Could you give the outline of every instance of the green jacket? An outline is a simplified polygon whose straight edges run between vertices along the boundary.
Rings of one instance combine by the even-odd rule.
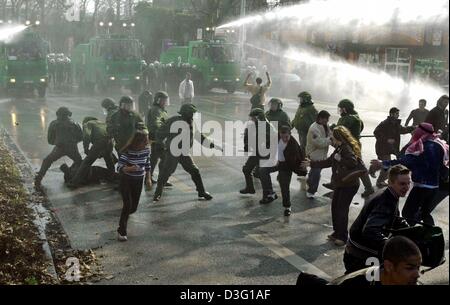
[[[360,138],[361,133],[364,129],[364,125],[358,114],[346,114],[342,116],[341,117],[337,122],[337,126],[343,126],[347,128],[351,133],[355,139],[359,140]]]
[[[77,145],[78,142],[82,141],[83,133],[80,125],[69,118],[64,119],[58,119],[51,122],[48,129],[48,143],[52,145],[59,146],[64,146]]]
[[[106,123],[97,120],[93,120],[86,123],[83,127],[83,146],[85,151],[89,150],[89,145],[91,144],[99,146],[105,146],[109,140]]]
[[[300,105],[292,122],[292,126],[296,128],[298,132],[306,135],[311,125],[316,121],[318,113],[314,105],[312,103],[310,104],[304,105]]]
[[[276,111],[272,111],[270,110],[265,113],[266,117],[269,122],[278,122],[278,128],[280,128],[282,126],[287,126],[292,127],[291,125],[291,121],[287,113],[284,111],[280,109]]]
[[[142,117],[137,113],[133,111],[126,113],[118,109],[112,116],[107,124],[107,132],[109,137],[115,139],[115,147],[118,152],[122,152],[125,147],[131,142],[134,136],[136,129],[136,124],[143,121]]]
[[[111,119],[112,115],[118,111],[119,107],[115,106],[113,107],[112,107],[108,109],[107,108],[107,113],[105,121],[107,125],[108,123]]]
[[[148,110],[147,119],[147,126],[149,133],[149,140],[158,142],[157,141],[156,135],[158,130],[159,130],[168,119],[168,115],[166,110],[162,109],[159,105],[153,105],[149,111]]]

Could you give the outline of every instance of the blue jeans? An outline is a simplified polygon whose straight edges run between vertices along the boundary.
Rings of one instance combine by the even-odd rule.
[[[321,173],[322,169],[320,168],[311,168],[311,169],[308,175],[307,183],[308,187],[308,191],[307,192],[311,194],[315,194],[317,191],[319,184],[321,176]]]

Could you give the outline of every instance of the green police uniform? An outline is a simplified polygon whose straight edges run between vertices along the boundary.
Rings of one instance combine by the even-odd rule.
[[[342,113],[341,116],[336,125],[339,126],[343,126],[347,128],[351,133],[355,139],[359,141],[361,133],[364,129],[364,125],[358,114],[354,109],[354,104],[350,100],[344,99],[338,105],[338,107],[346,109],[346,113]]]
[[[148,112],[147,117],[147,126],[149,133],[149,138],[152,143],[151,146],[151,154],[150,158],[151,170],[151,176],[153,177],[154,170],[160,159],[159,166],[159,172],[162,172],[162,168],[164,156],[164,143],[158,140],[157,139],[156,135],[158,131],[169,118],[166,110],[160,106],[159,101],[161,97],[165,98],[169,96],[164,92],[157,92],[155,96],[154,104]]]
[[[278,107],[276,111],[268,110],[265,114],[266,117],[269,122],[277,122],[278,124],[278,129],[282,126],[289,126],[291,129],[291,121],[287,113],[284,111],[282,109],[283,104],[281,100],[277,99],[272,99],[268,104],[275,103],[279,106]]]
[[[303,92],[298,95],[302,100],[294,118],[292,122],[293,127],[297,129],[299,135],[300,145],[304,152],[306,147],[307,134],[310,127],[316,121],[318,113],[312,101],[311,95],[307,92]]]
[[[195,164],[191,156],[188,152],[184,152],[179,156],[174,155],[170,148],[172,144],[172,141],[179,137],[183,130],[179,129],[175,133],[171,133],[171,128],[173,124],[184,123],[188,124],[189,128],[189,133],[190,139],[189,148],[192,148],[193,142],[193,127],[192,116],[197,111],[195,106],[191,104],[186,104],[181,107],[179,115],[169,118],[157,132],[157,142],[165,142],[165,155],[162,170],[159,175],[157,186],[154,196],[154,201],[158,201],[161,197],[164,185],[166,184],[169,178],[175,171],[179,163],[181,164],[184,170],[190,174],[193,181],[195,183],[199,198],[203,198],[207,200],[213,199],[209,193],[205,191],[204,185],[198,168]],[[201,134],[201,142],[203,143],[206,138]],[[179,143],[179,148],[181,148],[182,142]],[[212,143],[210,147],[211,148],[215,147]]]
[[[64,156],[68,156],[73,162],[77,164],[81,163],[81,157],[76,144],[82,140],[82,131],[80,126],[69,118],[73,114],[66,107],[62,107],[57,110],[57,119],[51,122],[48,129],[48,143],[55,146],[49,155],[44,159],[41,167],[35,178],[35,185],[39,186],[42,180],[52,163]]]
[[[142,117],[137,113],[133,111],[124,111],[120,109],[112,114],[107,124],[107,132],[109,137],[114,139],[116,151],[120,154],[133,138],[135,133],[136,127],[138,123],[143,123]]]
[[[91,166],[98,158],[103,158],[111,176],[113,176],[115,172],[113,157],[113,144],[106,131],[106,123],[102,122],[95,118],[88,117],[83,120],[83,145],[86,156],[77,171],[71,183],[74,187],[80,185],[87,176]]]

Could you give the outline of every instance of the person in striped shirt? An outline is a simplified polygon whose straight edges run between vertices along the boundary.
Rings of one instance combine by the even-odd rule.
[[[130,215],[136,212],[139,203],[144,181],[144,176],[148,187],[151,188],[151,179],[149,179],[150,167],[150,151],[147,128],[141,124],[143,126],[138,126],[133,139],[120,156],[117,167],[120,178],[120,185],[119,187],[123,202],[123,206],[120,218],[118,232],[118,241],[127,241],[127,222]]]

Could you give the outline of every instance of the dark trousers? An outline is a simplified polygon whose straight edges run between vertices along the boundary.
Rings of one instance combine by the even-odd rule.
[[[242,170],[244,174],[246,184],[246,188],[250,190],[254,190],[254,184],[252,175],[252,171],[259,166],[259,158],[256,156],[250,156],[247,160],[242,169]]]
[[[377,184],[384,182],[385,182],[388,177],[388,170],[382,169],[381,169],[377,180]],[[382,161],[386,161],[391,160],[391,155],[381,155],[377,157],[379,158],[378,159]]]
[[[291,208],[290,193],[290,184],[293,172],[282,162],[278,166],[274,167],[262,167],[259,169],[260,173],[260,178],[263,189],[263,198],[274,193],[270,174],[274,172],[279,172],[278,178],[281,190],[282,195],[283,207],[287,208]]]
[[[367,173],[362,176],[361,177],[360,179],[363,184],[366,191],[374,189],[373,188],[372,183],[370,179],[370,177],[368,173]]]
[[[307,135],[308,130],[306,130],[306,132],[298,130],[299,140],[299,144],[303,151],[307,150],[306,149]]]
[[[344,254],[343,260],[346,271],[345,274],[349,274],[366,268],[370,266],[366,266],[366,260],[361,258],[359,258],[350,254],[345,251]]]
[[[162,165],[163,167],[165,153],[163,144],[158,143],[154,143],[151,145],[151,149],[150,162],[151,168],[150,173],[152,178],[155,169],[158,164],[158,160],[159,162],[159,173],[162,173]]]
[[[118,233],[123,236],[127,236],[127,224],[129,216],[137,211],[138,206],[143,186],[144,177],[132,177],[125,174],[120,174],[120,191],[122,198],[123,202],[123,206],[120,218],[119,223]]]
[[[308,175],[307,182],[308,188],[307,192],[311,194],[315,194],[317,192],[321,176],[321,173],[322,169],[320,168],[311,168],[309,173]]]
[[[91,165],[98,159],[103,157],[107,168],[110,172],[113,177],[115,170],[114,163],[112,154],[113,148],[112,144],[105,143],[103,144],[97,144],[92,146],[87,155],[82,162],[73,179],[72,183],[76,184],[80,184],[88,175]]]
[[[190,174],[193,181],[196,186],[196,191],[200,194],[204,193],[205,191],[204,185],[198,168],[190,155],[186,156],[181,156],[175,157],[169,152],[165,152],[164,161],[163,165],[158,177],[157,187],[155,193],[156,194],[162,194],[164,186],[168,181],[169,177],[174,173],[179,163],[183,168],[186,172]]]
[[[416,221],[422,221],[427,224],[434,225],[434,221],[431,215],[431,213],[438,204],[433,198],[438,194],[439,190],[437,189],[432,189],[417,187],[413,187],[406,201],[402,211],[402,216],[407,219],[407,220],[410,225],[414,225]]]
[[[358,191],[359,185],[355,186],[349,187],[337,187],[334,191],[331,206],[332,220],[334,232],[333,236],[343,241],[347,241],[348,233],[348,218],[349,208],[352,202],[353,198]]]
[[[72,145],[68,146],[55,146],[48,156],[44,159],[40,169],[37,175],[41,180],[44,176],[53,163],[64,156],[68,156],[72,161],[73,159],[74,164],[79,165],[82,161],[82,159],[78,149],[77,145]]]

